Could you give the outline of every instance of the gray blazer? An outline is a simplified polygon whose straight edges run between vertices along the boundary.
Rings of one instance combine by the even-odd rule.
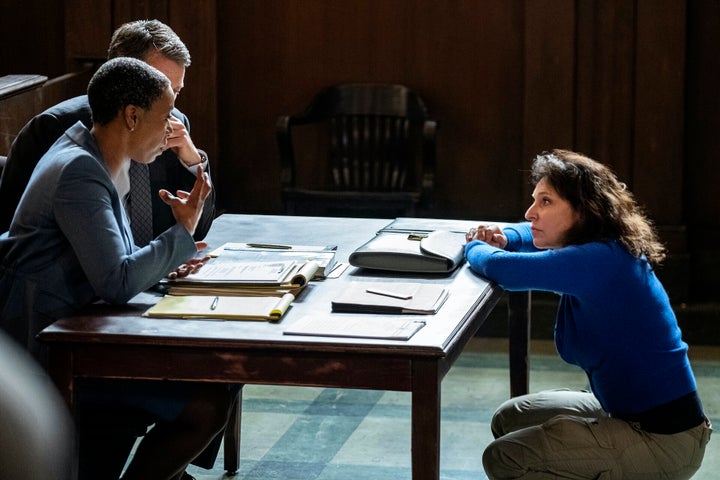
[[[53,321],[97,299],[101,299],[114,304],[124,303],[140,292],[147,289],[196,253],[195,241],[183,226],[175,225],[159,235],[151,244],[140,249],[133,244],[128,222],[118,194],[92,134],[82,123],[78,122],[62,135],[38,163],[22,197],[9,232],[0,236],[0,326],[44,363],[42,352],[34,336]]]

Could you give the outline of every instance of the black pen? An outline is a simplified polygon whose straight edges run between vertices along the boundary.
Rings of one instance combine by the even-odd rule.
[[[215,310],[217,307],[219,300],[219,296],[215,296],[211,304],[210,309],[211,310]]]
[[[292,246],[285,245],[269,244],[253,243],[249,243],[248,242],[247,247],[251,248],[266,249],[281,249],[285,250],[288,249],[292,249]]]

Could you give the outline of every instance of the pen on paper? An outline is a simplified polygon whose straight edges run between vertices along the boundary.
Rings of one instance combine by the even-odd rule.
[[[215,296],[210,306],[210,310],[215,310],[217,307],[219,300],[219,296]]]
[[[365,290],[368,293],[380,295],[399,299],[406,300],[410,299],[414,296],[411,294],[406,294],[395,292],[379,289],[369,288]]]
[[[292,249],[292,246],[286,245],[271,244],[251,243],[246,243],[247,247],[251,248],[266,249],[281,249],[285,250],[288,249]]]

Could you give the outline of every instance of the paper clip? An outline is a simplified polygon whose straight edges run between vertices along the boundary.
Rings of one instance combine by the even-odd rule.
[[[412,233],[407,236],[408,240],[420,241],[421,240],[424,238],[425,238],[429,235],[422,233]]]

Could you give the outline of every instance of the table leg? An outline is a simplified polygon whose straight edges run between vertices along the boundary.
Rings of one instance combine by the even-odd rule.
[[[74,388],[73,361],[72,350],[58,347],[48,348],[48,365],[47,369],[50,376],[62,397],[70,409],[74,412]]]
[[[531,307],[531,293],[527,291],[508,292],[509,351],[511,397],[527,394],[529,390],[529,354]]]
[[[233,475],[239,470],[240,456],[241,423],[242,407],[242,396],[243,390],[241,386],[237,395],[236,401],[227,424],[224,436],[224,468],[229,475]]]
[[[415,360],[413,366],[412,413],[411,421],[412,469],[412,480],[439,480],[440,470],[440,385],[439,366],[437,360]]]

